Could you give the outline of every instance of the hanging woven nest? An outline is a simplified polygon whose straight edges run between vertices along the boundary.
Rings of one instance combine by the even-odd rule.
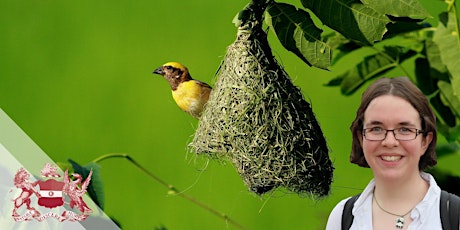
[[[202,115],[192,143],[195,152],[208,154],[213,157],[228,159],[232,162],[248,188],[255,193],[260,195],[280,186],[284,187],[293,192],[300,194],[323,196],[328,195],[332,181],[333,167],[328,155],[328,150],[324,136],[308,102],[304,99],[300,89],[293,85],[288,75],[275,59],[272,54],[266,36],[261,27],[262,13],[259,17],[254,17],[255,9],[262,7],[252,4],[247,7],[243,14],[250,15],[247,21],[243,21],[239,28],[236,41],[229,46],[219,71],[215,85]]]

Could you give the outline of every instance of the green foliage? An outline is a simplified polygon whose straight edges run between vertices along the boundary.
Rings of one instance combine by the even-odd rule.
[[[381,14],[386,15],[390,15],[396,17],[406,17],[414,19],[424,19],[430,16],[428,12],[423,8],[418,0],[403,0],[393,1],[371,0],[362,0],[361,2],[377,11]]]
[[[358,64],[329,82],[326,86],[340,86],[343,94],[348,95],[352,94],[367,81],[381,76],[389,70],[398,67],[414,80],[425,95],[429,96],[431,104],[438,114],[440,131],[448,141],[460,141],[457,131],[450,129],[456,126],[460,117],[460,52],[459,25],[454,0],[448,4],[446,12],[441,13],[438,27],[434,28],[424,23],[419,23],[415,21],[388,27],[390,35],[383,38],[384,45],[380,49],[377,45],[373,47],[374,53],[366,57]],[[325,37],[340,53],[340,58],[359,50],[368,48],[346,39],[333,39],[340,35],[330,35]],[[411,9],[407,11],[410,16],[417,18],[428,15],[414,5]],[[415,71],[412,75],[400,65],[407,60],[414,60]],[[415,55],[417,59],[409,59]]]
[[[362,62],[361,62],[354,67],[348,71],[340,75],[334,79],[329,82],[326,86],[336,86],[340,85],[343,95],[351,95],[358,89],[367,81],[379,75],[383,74],[399,65],[399,63],[415,55],[413,51],[404,47],[396,46],[388,46],[384,48],[384,52],[381,52],[365,57]]]
[[[288,50],[294,53],[306,63],[311,66],[311,65],[325,69],[330,66],[331,52],[331,48],[326,43],[322,41],[321,36],[322,30],[316,27],[313,21],[307,12],[288,4],[275,2],[267,8],[267,13],[266,22],[275,32],[282,45]]]
[[[460,118],[460,105],[459,94],[460,88],[457,88],[454,92],[453,87],[454,86],[444,81],[438,81],[438,86],[444,99],[445,99],[445,103],[451,108],[456,117]]]
[[[388,1],[366,0],[361,2],[357,0],[333,0],[321,1],[301,0],[303,7],[314,13],[322,23],[341,35],[333,37],[335,42],[330,42],[327,35],[323,35],[323,30],[317,27],[308,12],[289,4],[270,1],[267,10],[266,22],[273,30],[284,47],[295,54],[308,65],[326,69],[331,65],[332,50],[336,48],[340,51],[351,51],[350,46],[354,47],[371,46],[382,39],[391,37],[398,33],[416,30],[424,26],[412,23],[430,17],[417,0],[402,0]],[[364,68],[370,63],[362,63]],[[375,57],[380,59],[383,57]]]
[[[452,154],[453,153],[460,154],[460,149],[459,145],[458,145],[454,143],[449,143],[451,144],[447,144],[439,146],[436,150],[436,153],[438,157],[441,157]],[[455,128],[456,130],[457,136],[459,132],[459,128]]]
[[[366,45],[370,45],[382,38],[387,29],[384,26],[391,21],[388,17],[374,9],[371,5],[365,5],[356,0],[337,0],[319,1],[301,0],[303,6],[309,9],[326,25],[350,39]],[[391,2],[386,1],[385,3],[389,5]]]
[[[445,64],[452,78],[451,83],[453,89],[460,89],[460,40],[459,33],[460,29],[455,7],[451,7],[449,11],[443,12],[440,16],[440,22],[438,26],[435,34],[433,40],[438,46],[440,50],[441,61]],[[457,94],[457,100],[460,100],[460,94]]]

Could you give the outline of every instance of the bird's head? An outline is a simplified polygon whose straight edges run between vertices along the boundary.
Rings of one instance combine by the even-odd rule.
[[[179,84],[185,81],[192,80],[187,68],[181,64],[177,62],[169,62],[154,70],[153,73],[156,74],[162,75],[169,83],[172,89],[175,90]]]
[[[76,179],[82,179],[82,176],[80,174],[76,173],[72,173],[71,175]]]

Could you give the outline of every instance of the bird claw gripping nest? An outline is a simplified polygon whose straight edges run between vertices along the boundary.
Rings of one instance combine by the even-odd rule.
[[[236,41],[229,46],[218,74],[215,86],[206,105],[202,115],[191,146],[198,153],[204,153],[217,158],[230,160],[233,164],[242,178],[246,186],[254,193],[261,195],[281,186],[300,195],[309,195],[324,196],[329,193],[333,172],[333,167],[328,155],[328,150],[324,136],[308,102],[304,99],[300,89],[293,85],[288,75],[272,55],[265,33],[260,26],[244,22],[239,28]]]

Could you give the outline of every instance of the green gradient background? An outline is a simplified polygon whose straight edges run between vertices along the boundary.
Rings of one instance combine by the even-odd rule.
[[[151,74],[154,69],[168,61],[178,61],[188,66],[193,77],[213,84],[215,73],[228,45],[234,41],[236,29],[231,22],[234,16],[249,1],[237,0],[216,1],[212,0],[130,1],[42,1],[0,0],[0,106],[53,160],[61,162],[71,158],[82,165],[106,153],[127,153],[156,175],[179,189],[236,220],[250,229],[324,229],[328,214],[339,200],[359,192],[372,177],[371,171],[348,163],[351,138],[348,128],[354,116],[362,90],[352,97],[343,97],[337,88],[327,88],[322,85],[358,61],[353,59],[342,61],[329,72],[308,67],[292,54],[284,50],[270,31],[269,38],[275,55],[311,103],[327,139],[331,157],[336,168],[330,197],[317,201],[280,191],[270,196],[258,197],[248,191],[231,164],[203,160],[185,152],[198,121],[178,109],[173,100],[167,82],[159,76]],[[171,229],[236,229],[232,225],[179,197],[167,194],[167,189],[152,181],[127,161],[120,159],[112,159],[101,162],[105,191],[105,212],[121,223],[123,229],[151,229],[162,226]],[[446,7],[441,1],[426,0],[421,1],[434,17]],[[451,158],[440,160],[440,167],[457,169]],[[392,71],[389,76],[403,75],[400,71]],[[299,6],[301,1],[286,1]],[[362,53],[354,56],[361,58]]]

